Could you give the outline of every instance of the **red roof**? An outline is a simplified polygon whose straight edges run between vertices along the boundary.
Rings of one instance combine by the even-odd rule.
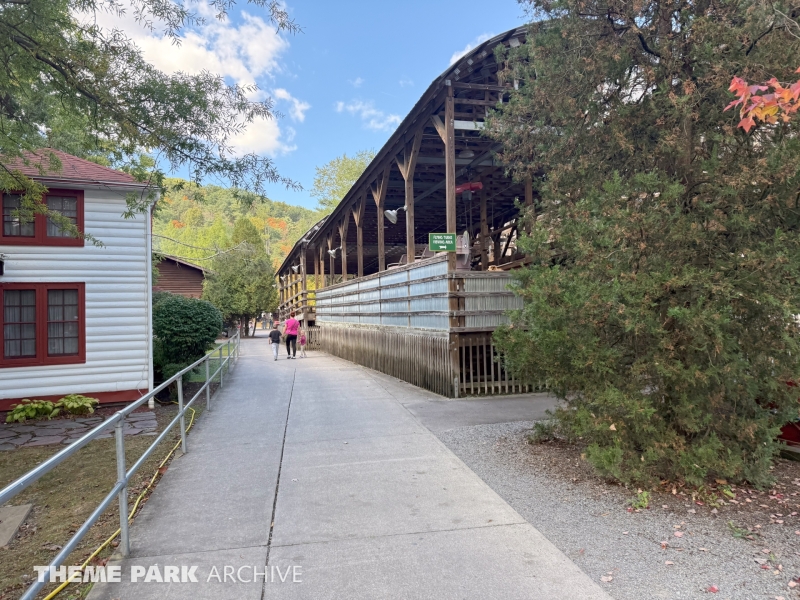
[[[36,152],[24,152],[25,157],[30,164],[26,165],[21,157],[8,160],[2,160],[2,164],[9,170],[19,170],[25,175],[34,179],[69,181],[85,183],[100,183],[114,185],[132,185],[141,186],[145,185],[130,175],[57,150],[49,149],[42,149]],[[60,160],[62,167],[60,171],[46,169],[50,162],[51,152]],[[45,167],[44,175],[37,167],[38,163]]]

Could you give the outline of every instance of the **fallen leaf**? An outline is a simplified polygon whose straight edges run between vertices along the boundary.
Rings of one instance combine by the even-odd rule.
[[[727,480],[723,479],[715,479],[716,483],[720,485],[725,485],[727,484]]]
[[[616,428],[614,424],[612,424],[609,428],[609,430],[614,431],[616,431]]]
[[[794,588],[798,585],[796,581],[791,581],[788,583],[788,587],[790,588]]]
[[[600,582],[605,582],[607,583],[612,581],[614,577],[610,576],[601,576],[600,580],[602,581]]]
[[[665,565],[674,565],[674,562],[670,561],[665,561]]]
[[[771,551],[767,548],[763,548],[762,551],[762,553],[767,554],[771,553],[769,552]]]
[[[677,531],[675,531],[674,534],[674,536],[679,538],[683,536],[684,535],[683,532]]]
[[[660,544],[662,549],[666,549],[668,546],[668,542],[666,541],[661,541]]]
[[[713,593],[717,593],[719,592],[719,588],[717,586],[713,585],[707,589],[708,592]]]
[[[700,551],[706,552],[709,550],[706,548],[699,548]]]
[[[669,507],[669,506],[665,504],[666,505],[662,505],[663,510],[664,509],[668,509]]]

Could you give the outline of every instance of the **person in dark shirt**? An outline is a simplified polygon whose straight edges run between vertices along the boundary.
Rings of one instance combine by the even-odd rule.
[[[269,334],[270,344],[271,342],[273,352],[274,360],[277,361],[278,359],[278,351],[282,337],[277,324],[275,324]]]

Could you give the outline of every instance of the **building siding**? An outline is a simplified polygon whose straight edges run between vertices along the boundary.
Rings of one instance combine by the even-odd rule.
[[[59,396],[71,393],[92,393],[129,391],[148,392],[152,381],[150,344],[149,233],[149,220],[145,214],[128,219],[121,217],[126,207],[124,193],[116,190],[86,189],[84,197],[85,231],[103,243],[100,248],[89,243],[82,247],[36,247],[0,245],[0,253],[5,255],[5,273],[2,282],[85,282],[86,364],[5,368],[0,369],[0,410],[8,408],[2,399]]]
[[[202,297],[204,276],[203,270],[183,264],[177,262],[169,258],[165,258],[155,266],[159,273],[157,281],[153,288],[153,291],[164,291],[192,298],[198,298]]]

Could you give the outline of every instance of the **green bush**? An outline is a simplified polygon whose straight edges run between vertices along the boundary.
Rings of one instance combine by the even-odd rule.
[[[15,422],[24,422],[28,419],[38,419],[45,418],[49,419],[58,415],[60,411],[53,402],[42,400],[36,400],[24,399],[18,404],[12,405],[12,410],[6,415],[6,422],[10,423]]]
[[[203,356],[208,348],[216,339],[222,328],[222,314],[209,302],[172,294],[166,295],[160,294],[153,307],[153,325],[154,341],[153,358],[156,375],[165,379]]]
[[[93,414],[95,407],[100,403],[97,399],[77,394],[69,394],[59,400],[54,407],[75,415],[80,415]]]
[[[737,127],[738,113],[724,108],[734,97],[728,90],[733,75],[752,81],[795,79],[800,39],[773,28],[773,8],[753,2],[687,3],[678,10],[667,9],[667,3],[581,0],[522,0],[536,18],[525,43],[498,56],[502,80],[519,83],[490,117],[485,132],[503,145],[502,162],[518,182],[531,178],[534,205],[524,209],[518,245],[532,262],[514,274],[524,306],[495,338],[514,376],[546,383],[565,406],[554,413],[564,432],[586,444],[585,456],[602,474],[646,489],[662,480],[681,480],[696,486],[719,479],[765,487],[771,483],[770,468],[782,445],[775,439],[781,426],[798,417],[798,389],[786,385],[800,376],[800,235],[800,117],[774,125],[760,124],[748,134]],[[618,15],[637,30],[616,27]]]

